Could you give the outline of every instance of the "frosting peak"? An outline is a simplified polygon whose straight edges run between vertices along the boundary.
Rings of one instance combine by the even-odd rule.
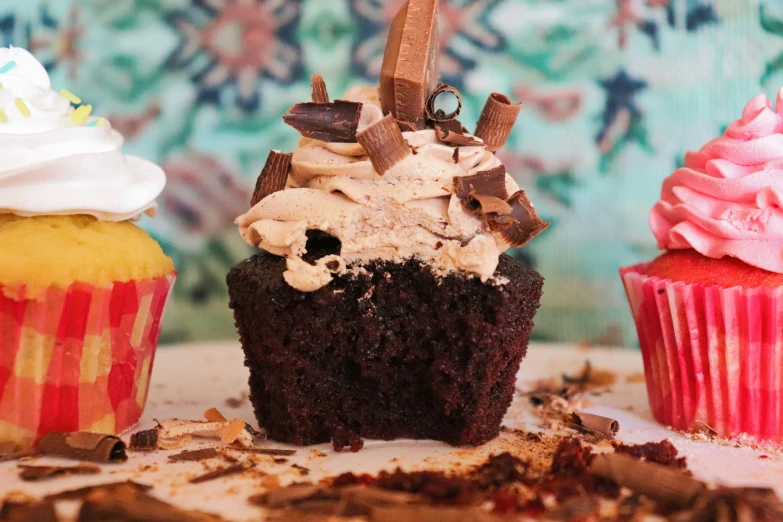
[[[660,201],[653,206],[650,217],[651,227],[661,249],[679,249],[692,248],[706,256],[716,258],[730,256],[762,269],[783,274],[783,138],[783,88],[778,93],[775,109],[765,95],[760,94],[751,99],[743,111],[741,118],[730,125],[722,136],[711,141],[696,152],[690,152],[685,155],[686,166],[677,170],[664,181]]]
[[[91,107],[84,105],[78,109],[73,108],[68,98],[52,89],[50,78],[44,67],[26,50],[19,48],[0,48],[0,177],[0,212],[23,216],[69,214],[85,214],[109,221],[121,221],[133,218],[144,212],[155,213],[155,200],[165,185],[165,176],[162,170],[152,163],[122,153],[123,138],[102,118],[89,115]]]
[[[289,257],[285,279],[290,285],[303,291],[313,291],[331,281],[329,263],[308,264],[299,262],[306,252],[307,230],[321,230],[339,239],[341,243],[339,262],[335,264],[343,272],[345,265],[362,264],[378,258],[398,262],[415,257],[430,265],[438,273],[456,271],[476,275],[486,282],[494,273],[500,254],[510,246],[500,234],[493,233],[482,220],[465,208],[455,190],[455,179],[500,167],[502,163],[477,138],[474,145],[455,147],[439,140],[434,128],[401,133],[412,152],[380,175],[360,143],[327,142],[304,137],[293,155],[287,187],[264,197],[245,214],[237,219],[241,234],[247,242],[274,254]],[[377,124],[384,118],[377,86],[350,89],[341,100],[362,103],[357,132]],[[508,195],[516,193],[520,189],[510,176],[502,173]]]

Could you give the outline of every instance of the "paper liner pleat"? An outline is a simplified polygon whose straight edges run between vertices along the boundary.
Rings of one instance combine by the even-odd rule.
[[[724,288],[679,282],[643,275],[645,264],[622,268],[621,273],[639,337],[651,410],[658,422],[683,430],[700,429],[702,423],[714,429],[722,436],[748,435],[759,440],[783,442],[783,288]]]
[[[49,287],[33,296],[27,296],[25,286],[0,286],[0,439],[24,443],[33,442],[49,431],[75,431],[82,430],[117,433],[132,427],[140,418],[146,399],[154,354],[160,334],[161,319],[176,276],[172,275],[153,279],[118,283],[103,288],[77,282],[66,288]]]

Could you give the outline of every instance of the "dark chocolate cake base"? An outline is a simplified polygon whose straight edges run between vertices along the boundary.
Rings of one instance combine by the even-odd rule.
[[[360,439],[430,438],[458,445],[479,445],[495,437],[514,394],[515,377],[525,352],[542,291],[543,279],[536,271],[503,254],[495,274],[510,281],[499,287],[457,274],[438,277],[414,259],[403,264],[379,262],[366,266],[367,275],[342,275],[323,288],[306,294],[284,283],[285,259],[262,252],[234,267],[227,277],[230,299],[250,374],[250,397],[258,420],[273,440],[302,445],[333,441],[336,448],[360,446]]]

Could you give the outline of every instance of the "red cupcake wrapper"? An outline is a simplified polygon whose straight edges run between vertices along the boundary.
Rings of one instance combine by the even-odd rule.
[[[176,276],[173,272],[168,276],[153,279],[114,283],[111,287],[99,288],[86,283],[75,283],[66,288],[50,287],[34,296],[27,296],[25,286],[0,286],[0,439],[24,443],[33,442],[49,431],[75,431],[82,430],[116,434],[133,427],[139,419],[146,401],[155,350],[160,335],[161,319]]]
[[[652,411],[657,421],[681,430],[697,428],[700,421],[715,429],[719,435],[729,437],[746,434],[757,440],[783,442],[783,288],[725,288],[680,282],[643,275],[645,264],[622,268],[621,274],[637,328],[644,362],[648,394]]]

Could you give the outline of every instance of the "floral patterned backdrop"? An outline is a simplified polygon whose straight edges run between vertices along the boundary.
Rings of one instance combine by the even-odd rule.
[[[773,96],[783,81],[783,0],[442,0],[442,75],[461,90],[467,106],[461,119],[472,128],[489,91],[509,92],[526,105],[502,158],[553,226],[519,254],[546,276],[545,295],[534,333],[538,339],[635,344],[635,337],[616,268],[656,255],[655,244],[647,225],[647,211],[658,195],[661,179],[678,166],[684,152],[712,138],[739,115],[746,99],[761,91]],[[27,47],[49,68],[55,84],[79,94],[126,136],[126,150],[163,164],[169,178],[160,218],[141,222],[174,258],[180,273],[164,333],[165,342],[235,337],[223,280],[230,265],[250,254],[232,224],[233,218],[248,206],[251,186],[270,148],[293,149],[299,134],[285,126],[279,116],[292,104],[309,98],[309,74],[322,72],[332,94],[377,79],[388,21],[404,0],[0,0],[0,43]]]

